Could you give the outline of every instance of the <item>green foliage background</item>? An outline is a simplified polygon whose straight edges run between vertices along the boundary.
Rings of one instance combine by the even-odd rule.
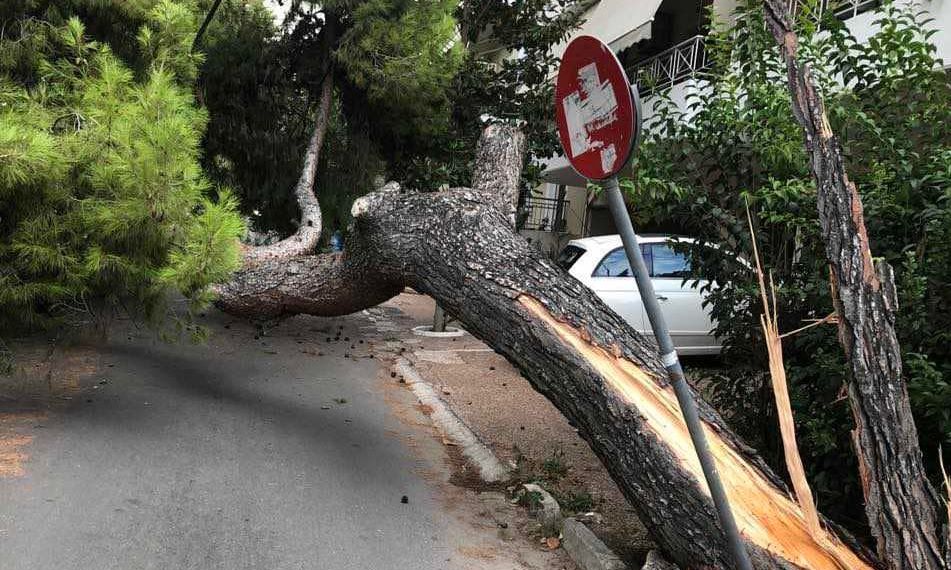
[[[576,17],[564,10],[568,0],[536,0],[514,3],[490,0],[459,4],[453,0],[286,0],[287,18],[278,23],[260,0],[224,0],[196,53],[192,48],[197,27],[213,0],[13,0],[0,6],[4,34],[0,44],[0,238],[0,306],[8,325],[24,328],[72,323],[105,325],[109,316],[123,310],[159,324],[174,309],[165,302],[176,289],[200,305],[209,300],[208,285],[226,278],[239,262],[235,238],[245,233],[241,216],[258,230],[292,233],[299,213],[291,191],[299,176],[303,152],[312,131],[321,81],[330,74],[335,83],[332,119],[318,166],[317,188],[328,233],[347,226],[351,201],[383,178],[396,178],[422,190],[468,184],[475,144],[485,116],[531,125],[532,153],[546,157],[556,148],[549,127],[549,77],[555,62],[547,51],[565,36]],[[522,54],[490,65],[468,47],[490,28],[503,32],[505,50]]]
[[[469,184],[475,147],[485,118],[520,124],[528,129],[530,152],[525,173],[526,189],[538,181],[538,159],[551,156],[557,149],[552,117],[550,81],[557,62],[548,52],[579,22],[574,0],[483,0],[449,1],[361,0],[314,3],[303,0],[287,0],[288,16],[281,26],[275,25],[266,10],[253,0],[225,0],[203,42],[206,58],[199,78],[201,99],[211,113],[203,163],[213,179],[234,188],[241,197],[242,207],[258,229],[293,232],[297,211],[289,190],[297,180],[301,158],[312,128],[319,85],[326,72],[334,73],[335,97],[333,120],[318,170],[317,188],[327,230],[344,229],[349,221],[349,207],[355,197],[374,188],[378,178],[395,179],[422,191]],[[497,62],[478,47],[490,30],[502,52],[513,54]],[[328,20],[333,24],[332,55],[323,50]]]
[[[476,144],[484,126],[490,121],[519,125],[526,134],[527,148],[523,179],[523,196],[539,184],[543,160],[555,155],[559,148],[554,123],[554,85],[552,80],[559,62],[552,54],[553,47],[566,40],[571,31],[581,24],[582,3],[575,0],[462,0],[455,11],[464,52],[463,59],[450,84],[451,120],[445,129],[436,136],[426,151],[397,165],[393,175],[414,187],[426,190],[469,185]]]
[[[718,407],[728,413],[733,426],[782,470],[781,446],[767,373],[766,353],[759,325],[760,304],[754,273],[732,253],[751,258],[751,240],[744,206],[749,203],[762,258],[776,281],[782,331],[789,331],[832,312],[829,276],[816,210],[816,192],[799,128],[791,114],[784,65],[763,23],[760,1],[745,0],[739,7],[737,25],[709,36],[706,49],[714,65],[704,78],[709,84],[688,100],[689,121],[666,97],[659,97],[651,132],[638,153],[634,178],[625,182],[641,224],[675,225],[701,241],[691,252],[694,276],[708,281],[710,307],[725,345],[724,368],[704,381]],[[951,305],[951,91],[922,15],[886,3],[876,16],[881,30],[860,44],[828,10],[817,31],[815,3],[807,3],[800,14],[801,54],[811,61],[825,99],[832,126],[843,145],[849,174],[861,193],[873,255],[885,258],[896,270],[900,299],[898,328],[908,386],[926,460],[936,477],[939,444],[951,449]],[[834,326],[818,326],[784,340],[787,371],[801,447],[819,507],[855,529],[863,528],[862,497],[850,436],[853,424],[845,390],[848,374]],[[707,248],[703,242],[726,245],[720,249]]]

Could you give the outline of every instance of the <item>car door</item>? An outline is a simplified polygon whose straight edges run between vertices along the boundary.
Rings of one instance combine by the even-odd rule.
[[[648,265],[656,296],[659,301],[675,346],[682,354],[699,354],[709,352],[709,349],[717,344],[715,339],[710,333],[714,327],[708,310],[703,307],[701,288],[706,282],[702,281],[693,288],[694,280],[684,281],[684,277],[688,276],[690,271],[689,261],[684,254],[675,251],[665,243],[649,244],[650,252]]]
[[[638,331],[645,331],[644,309],[633,274],[624,251],[622,247],[618,247],[606,254],[597,264],[590,278],[590,287],[608,306],[622,317]]]

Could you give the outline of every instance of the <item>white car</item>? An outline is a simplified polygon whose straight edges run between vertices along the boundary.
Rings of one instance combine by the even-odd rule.
[[[675,346],[681,355],[715,355],[721,352],[721,344],[712,333],[714,324],[707,309],[702,306],[704,295],[701,291],[705,281],[683,280],[689,273],[689,262],[684,255],[675,251],[668,245],[671,240],[690,243],[694,241],[688,238],[665,236],[638,236],[638,241]],[[558,257],[557,263],[594,292],[613,310],[630,323],[636,330],[650,336],[652,331],[619,235],[607,235],[570,241]]]

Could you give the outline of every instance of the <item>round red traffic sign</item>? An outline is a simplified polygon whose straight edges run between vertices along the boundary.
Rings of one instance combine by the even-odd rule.
[[[614,176],[626,163],[635,145],[640,116],[634,99],[635,95],[620,63],[610,48],[596,38],[589,36],[579,36],[569,44],[562,57],[555,90],[556,116],[560,139],[565,155],[575,170],[583,177],[594,180],[601,180]]]

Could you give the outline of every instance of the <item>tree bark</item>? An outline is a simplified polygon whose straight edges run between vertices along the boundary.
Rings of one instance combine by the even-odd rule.
[[[294,191],[301,215],[300,224],[295,234],[276,243],[264,246],[246,248],[244,255],[245,263],[258,263],[268,260],[280,259],[311,253],[317,246],[322,232],[322,219],[319,202],[314,191],[317,168],[322,147],[329,124],[333,90],[333,71],[328,69],[323,79],[316,114],[314,129],[304,156],[304,163],[301,175]]]
[[[822,101],[808,66],[797,61],[797,38],[784,0],[764,0],[767,23],[786,60],[793,113],[804,131],[812,172],[816,181],[819,219],[836,288],[834,301],[839,318],[839,337],[849,362],[852,376],[848,390],[856,426],[853,435],[866,502],[866,511],[880,556],[890,568],[924,570],[946,568],[939,533],[943,525],[936,508],[939,500],[926,475],[902,370],[900,349],[894,327],[897,301],[892,270],[885,261],[874,262],[870,251],[861,199],[853,183],[848,179],[839,142],[831,131]]]
[[[472,188],[478,190],[487,192],[492,195],[499,209],[515,228],[516,222],[516,214],[520,185],[520,179],[526,146],[525,134],[519,129],[510,125],[492,124],[486,128],[477,145],[476,154],[478,158],[473,169]]]
[[[569,276],[514,232],[492,192],[462,188],[434,194],[405,194],[393,183],[354,202],[354,226],[344,255],[304,256],[249,266],[220,291],[219,307],[241,316],[337,315],[373,306],[409,286],[430,295],[476,335],[514,364],[537,390],[557,406],[595,451],[664,552],[683,568],[732,568],[732,560],[677,403],[654,347],[580,283]],[[779,478],[731,432],[712,408],[700,401],[700,412],[741,532],[757,568],[863,569],[876,567],[869,556],[849,536],[826,529],[812,537],[799,508]]]

